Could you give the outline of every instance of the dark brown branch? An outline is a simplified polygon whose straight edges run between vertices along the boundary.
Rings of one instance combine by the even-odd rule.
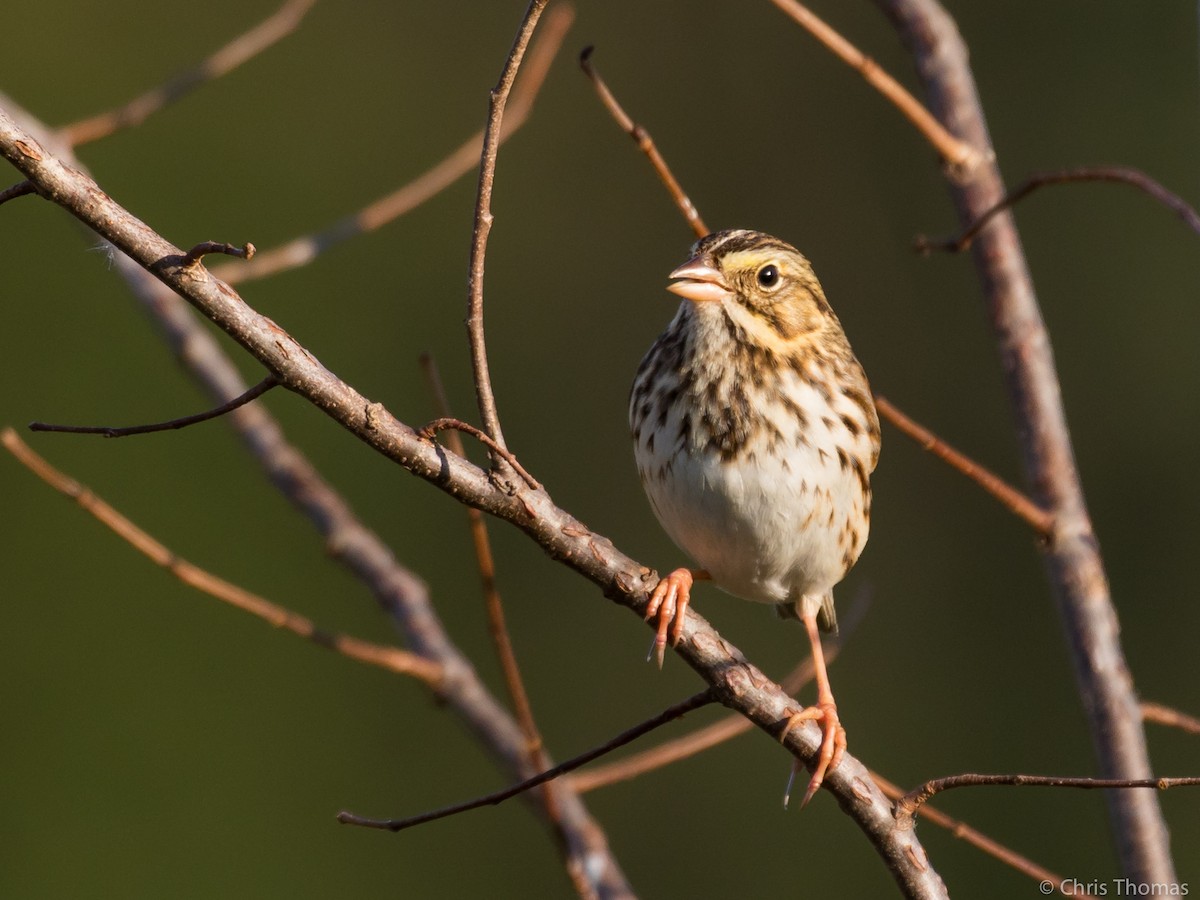
[[[1142,714],[1145,721],[1176,728],[1191,734],[1200,734],[1200,718],[1182,712],[1162,704],[1142,700],[1141,707]]]
[[[507,461],[529,486],[536,491],[541,489],[540,483],[524,469],[513,454],[493,440],[482,430],[470,424],[451,417],[442,417],[429,422],[419,430],[418,435],[421,439],[432,442],[437,433],[444,430],[460,431],[471,435],[488,447],[491,451]]]
[[[216,408],[201,413],[153,424],[123,427],[58,425],[40,422],[31,422],[28,427],[31,431],[40,432],[91,434],[100,434],[108,438],[112,438],[180,429],[225,415],[251,402],[280,384],[276,376],[267,376],[263,380],[240,395]]]
[[[998,202],[978,216],[958,237],[935,241],[920,234],[914,241],[915,249],[926,255],[935,250],[956,253],[969,248],[976,237],[995,216],[1014,205],[1040,188],[1051,185],[1085,182],[1111,182],[1128,184],[1139,189],[1175,213],[1189,227],[1200,235],[1200,214],[1189,204],[1155,180],[1137,169],[1113,166],[1109,167],[1086,167],[1054,172],[1034,174]]]
[[[483,285],[487,242],[494,219],[491,209],[491,200],[506,103],[526,49],[548,0],[531,0],[503,68],[498,83],[489,94],[489,106],[481,157],[468,276],[467,326],[477,401],[484,430],[496,445],[506,449],[489,372],[483,318]],[[497,465],[503,457],[497,456]]]
[[[1083,789],[1154,789],[1159,791],[1178,786],[1200,786],[1200,777],[1165,777],[1141,779],[1117,779],[1078,777],[1041,776],[1021,774],[997,774],[991,775],[966,773],[928,781],[900,798],[896,805],[896,817],[902,828],[912,827],[912,818],[922,805],[938,793],[955,788],[982,786],[1015,786],[1060,787]]]
[[[396,832],[418,825],[486,806],[493,806],[563,775],[630,742],[651,731],[681,717],[691,711],[717,701],[713,689],[708,689],[666,709],[657,716],[621,733],[604,744],[566,761],[533,777],[504,789],[475,799],[403,819],[375,820],[344,811],[337,814],[337,821],[342,823]]]
[[[1053,516],[1054,532],[1044,544],[1048,569],[1101,777],[1124,780],[1152,777],[1139,703],[1121,646],[1119,623],[1076,465],[1050,341],[1011,212],[999,212],[973,244],[972,253],[1001,360],[1001,368],[1019,426],[1018,434],[1034,501]],[[876,0],[908,46],[928,95],[928,107],[950,132],[984,152],[985,160],[969,173],[949,179],[948,186],[964,228],[1002,200],[1004,190],[964,44],[954,21],[937,0]],[[1115,791],[1105,795],[1124,876],[1141,884],[1177,882],[1163,813],[1154,794],[1143,791]]]
[[[82,508],[141,553],[185,584],[257,617],[268,623],[349,658],[400,674],[416,677],[432,687],[438,688],[443,672],[442,667],[436,663],[398,648],[379,645],[317,627],[310,619],[220,578],[180,557],[140,528],[85,486],[56,469],[24,443],[10,427],[0,432],[0,442],[19,461],[49,486],[75,501]]]
[[[233,40],[201,63],[176,75],[164,85],[150,90],[116,109],[85,119],[64,127],[62,133],[69,144],[76,146],[105,137],[120,129],[138,125],[151,115],[203,85],[220,77],[260,53],[274,43],[294,31],[316,0],[287,0],[276,12],[258,25]]]
[[[255,246],[250,243],[246,243],[239,247],[228,243],[209,241],[204,241],[191,248],[184,256],[181,265],[190,266],[199,262],[205,255],[214,254],[223,254],[246,260],[252,260],[256,252]]]
[[[697,237],[705,237],[709,232],[697,209],[676,179],[645,128],[632,120],[622,107],[594,67],[590,60],[595,48],[590,46],[583,50],[580,56],[580,65],[592,84],[603,104],[617,123],[634,141],[637,146],[646,156],[663,184]]]
[[[0,192],[0,205],[12,199],[36,193],[37,191],[32,182],[25,180],[9,187]]]
[[[480,130],[455,151],[421,175],[384,197],[316,232],[298,237],[277,247],[261,250],[253,261],[245,265],[224,265],[214,268],[213,272],[230,284],[240,284],[309,264],[319,255],[353,237],[378,229],[424,203],[479,165],[483,134]],[[509,99],[500,138],[504,143],[526,123],[551,65],[574,18],[572,6],[560,2],[548,10]]]
[[[986,468],[963,454],[910,418],[881,395],[875,394],[874,398],[878,412],[912,440],[984,489],[1009,510],[1027,523],[1042,537],[1048,537],[1053,528],[1053,517],[1025,495]]]

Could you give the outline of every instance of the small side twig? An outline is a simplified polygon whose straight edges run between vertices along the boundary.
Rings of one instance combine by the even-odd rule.
[[[896,803],[895,817],[900,827],[907,828],[912,827],[912,818],[922,805],[938,793],[955,788],[998,785],[1006,786],[1064,787],[1082,789],[1128,789],[1135,788],[1160,790],[1181,786],[1200,786],[1200,776],[1127,779],[1076,777],[1042,776],[1022,774],[983,774],[966,773],[928,781],[900,798]]]
[[[396,832],[418,825],[490,805],[495,805],[563,775],[638,738],[643,735],[705,705],[716,702],[716,693],[711,688],[696,694],[669,708],[659,715],[623,732],[604,744],[577,756],[522,782],[472,800],[402,819],[376,820],[345,811],[339,813],[336,818],[341,823]]]
[[[934,251],[964,252],[988,223],[997,215],[1044,186],[1083,182],[1108,182],[1128,184],[1142,191],[1172,211],[1195,232],[1200,234],[1200,212],[1152,178],[1139,170],[1127,167],[1086,167],[1046,173],[1037,173],[1031,176],[980,215],[956,237],[938,241],[919,234],[914,241],[914,249],[927,256]]]
[[[55,468],[23,442],[12,428],[6,428],[0,434],[0,443],[20,462],[52,488],[73,499],[79,506],[153,562],[168,571],[185,584],[257,617],[268,623],[354,660],[383,668],[396,673],[415,677],[435,688],[442,677],[442,667],[435,662],[398,648],[375,644],[342,634],[321,629],[308,618],[220,578],[180,557],[132,522],[85,486]]]
[[[831,52],[856,71],[873,87],[897,108],[937,151],[954,172],[962,174],[970,171],[982,160],[983,155],[968,143],[954,136],[908,91],[874,61],[863,53],[843,36],[796,0],[771,0],[777,7],[808,31]]]
[[[28,426],[31,431],[44,432],[88,434],[100,434],[107,438],[114,438],[179,429],[225,415],[251,402],[278,385],[279,381],[273,374],[267,377],[237,397],[217,407],[204,412],[153,424],[123,427],[59,425],[35,421]]]
[[[450,429],[470,434],[511,465],[520,477],[534,490],[541,490],[541,484],[523,468],[512,453],[495,441],[479,428],[452,417],[440,417],[424,425],[417,433],[420,438],[431,442],[438,432]]]
[[[29,180],[25,180],[9,187],[0,192],[0,205],[12,199],[36,193],[38,188]]]
[[[973,481],[996,499],[1010,511],[1028,523],[1040,536],[1045,537],[1051,533],[1054,522],[1053,515],[989,470],[965,455],[910,418],[881,395],[874,394],[877,411],[907,436],[954,469]]]
[[[483,284],[487,242],[494,219],[491,202],[505,107],[526,49],[548,0],[531,0],[521,23],[497,84],[490,92],[488,114],[481,155],[468,274],[467,326],[477,400],[484,429],[493,444],[501,448],[506,447],[501,428],[489,372],[483,318]]]
[[[1141,709],[1144,721],[1151,722],[1165,726],[1177,728],[1191,734],[1200,734],[1200,718],[1188,714],[1159,703],[1142,700]]]
[[[645,128],[632,120],[590,62],[595,47],[589,45],[580,53],[580,66],[592,83],[601,101],[617,123],[634,141],[647,158],[679,209],[698,237],[705,237],[709,232],[697,209],[676,179]]]
[[[188,251],[181,259],[180,265],[187,267],[197,264],[205,255],[214,254],[223,254],[247,260],[252,259],[257,251],[252,243],[246,243],[239,247],[225,242],[205,241],[197,244]]]
[[[65,126],[61,131],[68,142],[75,147],[107,136],[121,129],[138,125],[151,115],[203,85],[222,76],[294,31],[316,0],[287,0],[277,11],[250,30],[240,35],[197,65],[177,74],[166,83],[146,92],[117,108]]]

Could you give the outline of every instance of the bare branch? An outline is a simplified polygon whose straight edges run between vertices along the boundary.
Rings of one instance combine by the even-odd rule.
[[[0,204],[19,197],[36,193],[36,188],[30,181],[26,180],[18,183],[7,188],[0,192]]]
[[[195,424],[223,416],[251,402],[280,384],[273,375],[266,378],[240,395],[216,408],[201,413],[153,424],[123,427],[58,425],[32,421],[28,426],[31,431],[45,432],[91,434],[100,434],[108,438],[112,438],[180,429]]]
[[[1011,786],[1060,787],[1083,789],[1114,789],[1149,788],[1161,791],[1172,787],[1185,786],[1200,786],[1200,777],[1165,777],[1141,779],[1116,779],[1077,777],[1043,776],[1020,774],[996,774],[992,775],[966,773],[932,780],[902,796],[896,805],[896,818],[902,827],[911,827],[913,814],[927,801],[938,793],[955,788],[994,785]]]
[[[983,159],[980,151],[951,134],[919,101],[876,63],[825,22],[796,0],[771,0],[777,7],[803,27],[836,56],[856,71],[873,87],[898,109],[935,149],[954,172],[963,173],[971,171]]]
[[[75,500],[78,505],[153,562],[169,572],[183,583],[259,618],[274,626],[352,659],[416,678],[435,688],[439,685],[443,671],[440,665],[401,649],[375,644],[345,635],[320,629],[310,619],[218,577],[178,556],[125,517],[88,488],[56,469],[24,443],[10,427],[0,432],[0,442],[19,461],[52,488]]]
[[[62,131],[67,142],[75,147],[107,136],[118,130],[140,124],[153,114],[199,87],[222,76],[263,51],[294,31],[316,0],[287,0],[277,11],[258,25],[236,38],[198,65],[177,74],[165,84],[146,92],[118,108],[65,126]]]
[[[634,141],[637,146],[647,157],[663,184],[697,237],[703,237],[710,232],[695,206],[679,184],[645,128],[631,119],[595,69],[591,61],[594,47],[589,46],[581,52],[580,65],[592,83],[601,101],[617,123]]]
[[[1117,616],[1077,470],[1050,342],[1011,212],[996,215],[976,239],[972,252],[1001,359],[1001,368],[1019,424],[1018,432],[1034,500],[1054,517],[1054,531],[1045,545],[1049,573],[1102,777],[1123,780],[1152,777],[1138,700],[1121,646]],[[977,219],[1003,197],[1003,186],[963,42],[953,20],[937,0],[876,0],[912,51],[933,112],[951,132],[986,152],[987,159],[967,174],[950,179],[950,190],[963,226]],[[1105,795],[1125,877],[1145,884],[1177,882],[1166,827],[1156,796],[1144,791],[1117,791]]]
[[[433,420],[422,427],[417,434],[423,439],[432,442],[437,433],[446,430],[458,431],[470,434],[511,465],[514,469],[533,490],[541,490],[541,484],[522,467],[514,455],[489,437],[485,432],[470,424],[454,418],[444,417]]]
[[[1127,167],[1087,167],[1054,172],[1034,174],[971,222],[956,238],[933,240],[921,235],[914,240],[916,251],[927,254],[935,250],[957,253],[970,247],[975,238],[994,217],[1044,186],[1084,182],[1112,182],[1132,185],[1170,209],[1193,231],[1200,233],[1200,214],[1190,205],[1149,176],[1139,170]]]
[[[1165,726],[1177,728],[1191,734],[1200,734],[1200,718],[1182,712],[1162,704],[1142,700],[1141,709],[1144,720]]]
[[[959,472],[973,481],[1013,513],[1026,522],[1042,537],[1048,537],[1053,527],[1053,517],[1025,495],[986,468],[965,455],[910,418],[881,395],[875,393],[874,398],[878,412],[912,440]]]
[[[247,260],[252,260],[256,252],[255,246],[250,243],[246,243],[239,247],[228,243],[209,241],[205,241],[194,246],[186,253],[182,261],[182,265],[189,266],[198,263],[205,255],[214,254],[223,254]]]
[[[408,184],[318,232],[296,238],[275,248],[260,251],[253,262],[243,265],[220,266],[213,271],[229,284],[240,284],[309,264],[322,253],[352,237],[375,230],[421,205],[478,166],[483,139],[482,130],[471,137],[454,152]],[[572,6],[560,2],[549,10],[511,94],[500,137],[501,144],[518,131],[528,120],[535,100],[574,17]]]
[[[0,152],[47,195],[186,299],[276,375],[284,386],[306,399],[374,449],[460,500],[513,523],[554,557],[580,573],[640,617],[648,603],[647,588],[658,582],[653,572],[619,551],[612,543],[557,506],[544,491],[525,491],[517,495],[494,483],[489,473],[418,438],[414,430],[340,380],[280,327],[252,309],[234,291],[203,268],[184,270],[169,259],[182,253],[113,200],[78,169],[66,166],[0,109]],[[772,738],[798,709],[794,701],[693,611],[685,622],[675,652],[717,690],[720,701],[742,713]],[[945,897],[946,891],[914,833],[896,831],[889,804],[858,760],[848,753],[823,783],[871,842],[906,897]],[[789,732],[787,750],[805,760],[816,759],[821,739],[820,729],[810,722]],[[602,875],[615,878],[620,875],[606,855]]]
[[[485,806],[495,805],[559,777],[636,739],[641,736],[717,699],[714,691],[709,688],[669,708],[659,715],[623,732],[604,744],[586,752],[522,782],[505,789],[468,801],[403,819],[379,820],[370,819],[348,812],[338,813],[337,820],[342,823],[397,832],[411,827]]]

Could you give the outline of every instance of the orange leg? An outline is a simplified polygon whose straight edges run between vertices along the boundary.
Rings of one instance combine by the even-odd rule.
[[[823,738],[818,758],[813,768],[813,773],[801,805],[806,806],[821,785],[827,772],[837,767],[845,751],[847,744],[846,733],[840,722],[829,682],[815,616],[814,613],[802,616],[811,645],[818,696],[816,704],[792,715],[784,727],[779,740],[784,741],[792,728],[799,723],[808,720],[813,720],[822,724]],[[801,767],[800,761],[795,759],[784,797],[784,807],[788,805],[793,780]]]
[[[652,594],[646,610],[644,621],[657,620],[656,635],[647,657],[647,661],[655,655],[658,667],[662,669],[669,632],[672,646],[676,645],[680,639],[686,611],[690,603],[690,591],[694,581],[711,579],[706,570],[692,570],[680,568],[661,579]]]

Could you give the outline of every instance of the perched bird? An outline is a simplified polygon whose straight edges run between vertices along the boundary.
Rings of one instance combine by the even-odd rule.
[[[673,319],[642,360],[632,387],[629,414],[638,472],[657,518],[673,540],[700,568],[675,570],[656,585],[646,616],[658,620],[654,649],[661,667],[667,639],[678,642],[694,580],[710,580],[727,592],[747,600],[774,604],[781,615],[803,621],[811,643],[818,691],[817,704],[792,716],[782,734],[806,718],[816,720],[823,728],[822,748],[803,802],[807,803],[845,750],[846,738],[829,685],[818,630],[836,630],[832,590],[859,558],[868,536],[871,493],[868,479],[876,465],[881,441],[878,420],[868,381],[807,259],[789,244],[757,231],[731,230],[710,234],[693,245],[691,259],[670,273],[669,290],[685,298]]]

